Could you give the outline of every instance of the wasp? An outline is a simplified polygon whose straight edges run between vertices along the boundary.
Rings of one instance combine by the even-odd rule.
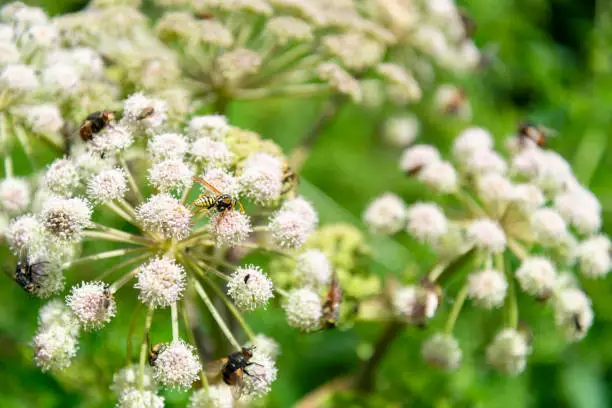
[[[149,348],[149,354],[148,359],[149,363],[151,366],[155,366],[157,358],[158,358],[159,354],[163,352],[166,347],[165,345],[161,344],[156,344]],[[148,340],[148,335],[147,337],[147,342]]]
[[[324,302],[322,310],[322,324],[324,328],[334,328],[337,326],[343,294],[336,274],[334,271],[332,278],[325,302]]]
[[[281,193],[285,194],[291,191],[296,188],[299,183],[299,177],[295,171],[290,167],[288,163],[285,162],[283,166],[282,184],[282,188]]]
[[[32,294],[36,289],[40,288],[40,280],[45,277],[47,273],[42,266],[49,263],[45,261],[30,263],[26,260],[25,262],[17,262],[15,276],[16,282],[28,293]]]
[[[107,310],[110,306],[113,299],[113,296],[109,288],[108,287],[104,289],[103,294],[103,307]]]
[[[229,211],[233,211],[237,204],[240,208],[242,213],[244,213],[244,209],[241,203],[230,195],[221,192],[202,178],[197,176],[193,178],[193,180],[203,186],[209,191],[203,193],[191,203],[191,208],[199,208],[196,214],[209,210],[214,209],[221,214],[217,222],[217,226],[218,226],[227,213]]]
[[[531,141],[540,147],[546,146],[548,138],[556,133],[551,129],[549,129],[541,125],[536,124],[532,122],[526,121],[521,121],[519,124],[518,133],[518,137],[520,142],[524,145],[524,142]]]
[[[115,114],[110,111],[97,111],[88,115],[81,125],[79,130],[81,139],[84,141],[88,141],[92,139],[94,135],[102,131],[105,127],[109,126],[110,122],[115,119]]]
[[[234,399],[238,400],[241,396],[243,384],[243,378],[244,374],[252,377],[258,379],[256,374],[248,371],[247,368],[254,365],[261,365],[250,361],[252,359],[255,346],[250,347],[244,347],[239,351],[234,352],[223,358],[213,363],[221,367],[215,369],[216,375],[220,375],[224,383],[230,387]]]

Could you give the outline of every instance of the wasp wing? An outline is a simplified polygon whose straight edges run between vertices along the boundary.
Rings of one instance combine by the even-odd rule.
[[[229,375],[230,389],[234,400],[238,400],[241,398],[244,385],[243,376],[243,369],[238,369]]]
[[[193,179],[196,182],[200,184],[209,190],[215,193],[216,194],[221,195],[222,193],[216,188],[201,177],[197,176],[194,176]]]

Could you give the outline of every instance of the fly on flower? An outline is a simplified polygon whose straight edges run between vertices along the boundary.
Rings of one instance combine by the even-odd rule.
[[[535,123],[527,121],[520,121],[518,129],[518,137],[522,147],[526,142],[530,141],[536,144],[537,146],[542,147],[546,146],[548,138],[552,136],[556,135],[556,131]]]
[[[323,305],[323,321],[322,323],[324,328],[334,328],[337,326],[343,294],[336,274],[334,271],[326,299]]]
[[[229,386],[231,390],[233,398],[237,400],[241,398],[244,383],[243,380],[244,374],[257,379],[257,375],[248,371],[247,368],[253,365],[261,365],[250,361],[253,356],[253,352],[254,346],[251,347],[242,347],[241,351],[234,352],[225,357],[210,364],[207,371],[214,376],[221,376],[223,382]]]
[[[40,286],[40,280],[45,277],[46,273],[44,265],[49,263],[45,261],[30,263],[27,259],[21,263],[21,261],[17,262],[16,269],[14,277],[17,283],[27,292],[31,294]]]
[[[191,208],[198,208],[197,214],[214,209],[221,214],[217,222],[217,227],[221,222],[229,210],[232,212],[237,204],[240,208],[242,213],[244,213],[244,209],[241,203],[230,195],[221,192],[205,180],[203,178],[195,176],[193,180],[206,188],[207,190],[191,203]]]
[[[110,124],[111,121],[115,119],[115,114],[110,111],[97,111],[88,115],[81,125],[79,129],[80,136],[83,141],[88,141],[92,139],[94,135],[101,131]]]
[[[135,118],[138,120],[142,120],[146,119],[150,117],[155,113],[155,109],[151,106],[144,108],[140,114]]]
[[[282,194],[285,194],[295,189],[299,183],[299,177],[286,161],[283,165],[282,180]]]

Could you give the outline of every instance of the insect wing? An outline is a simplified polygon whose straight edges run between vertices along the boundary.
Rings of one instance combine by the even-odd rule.
[[[218,360],[210,361],[205,364],[204,370],[206,374],[207,378],[213,382],[220,381],[220,377],[228,361],[227,356]]]
[[[234,400],[238,400],[241,398],[244,385],[243,376],[243,369],[239,369],[235,371],[230,375],[230,384],[231,382],[230,389]]]
[[[198,176],[194,176],[193,179],[196,182],[207,188],[209,190],[217,194],[217,195],[221,195],[222,194],[220,191],[205,180],[202,178]]]

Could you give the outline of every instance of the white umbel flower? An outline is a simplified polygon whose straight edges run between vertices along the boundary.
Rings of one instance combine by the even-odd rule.
[[[555,208],[568,224],[572,225],[580,234],[590,234],[597,233],[601,227],[602,222],[601,213],[601,205],[596,197],[590,191],[580,186],[557,195],[554,200],[554,204]]]
[[[450,335],[442,333],[436,333],[424,342],[421,350],[421,354],[423,358],[428,364],[446,371],[454,371],[458,369],[461,363],[462,356],[462,352],[456,339]]]
[[[482,149],[472,152],[462,164],[462,169],[470,175],[480,176],[493,173],[501,174],[505,174],[508,168],[507,164],[503,158],[496,152],[492,150]]]
[[[553,306],[554,310],[555,323],[562,332],[566,339],[570,341],[579,341],[585,337],[593,322],[594,316],[591,306],[591,302],[584,292],[575,288],[568,288],[555,295]]]
[[[565,189],[574,179],[571,167],[565,159],[557,153],[553,151],[544,151],[538,162],[537,172],[537,176],[535,180],[536,184],[544,191],[551,194],[557,193]]]
[[[283,166],[280,160],[266,153],[257,152],[251,155],[246,160],[241,174],[239,180],[243,194],[248,198],[259,204],[265,204],[279,197],[282,191],[282,170]]]
[[[387,119],[384,125],[383,134],[385,140],[391,144],[398,147],[406,147],[412,144],[417,138],[420,128],[420,124],[417,117],[414,115],[405,115],[403,116],[397,116]]]
[[[125,172],[120,168],[113,168],[109,169],[103,170],[101,172],[91,177],[87,186],[87,192],[90,199],[94,202],[109,202],[123,198],[127,189],[127,181]]]
[[[20,58],[20,53],[18,49],[15,44],[8,39],[3,39],[0,33],[0,67],[2,67],[11,64],[15,64],[19,62]]]
[[[307,332],[315,330],[319,328],[322,316],[322,304],[318,294],[309,288],[296,289],[291,291],[285,301],[284,307],[287,320],[289,325],[303,331]]]
[[[65,62],[57,62],[44,69],[42,73],[42,81],[44,86],[51,92],[57,94],[61,97],[67,97],[77,92],[80,84],[80,75],[73,65]]]
[[[601,235],[596,235],[580,243],[577,249],[577,259],[580,272],[586,277],[591,278],[601,278],[606,276],[612,267],[612,260],[610,252],[612,246],[608,237]]]
[[[71,364],[71,360],[75,357],[78,347],[78,340],[69,329],[61,325],[55,324],[39,331],[33,339],[34,357],[37,366],[41,367],[42,371],[55,370],[61,370],[66,368]]]
[[[39,87],[39,82],[34,70],[30,66],[19,64],[9,64],[0,72],[0,85],[5,89],[18,93],[33,92]]]
[[[43,226],[37,218],[31,215],[24,215],[17,218],[13,219],[7,228],[6,235],[11,250],[15,255],[19,255],[36,247],[43,241]]]
[[[469,240],[478,248],[491,253],[502,253],[506,247],[506,236],[502,228],[498,223],[489,219],[480,219],[472,222],[467,228],[467,235]]]
[[[132,388],[140,388],[140,368],[138,364],[131,364],[121,369],[113,375],[113,379],[110,388],[113,392],[119,395]],[[144,390],[151,391],[155,391],[157,387],[153,379],[153,372],[151,366],[145,365],[142,380]]]
[[[155,394],[152,390],[141,390],[138,388],[129,388],[122,392],[117,403],[116,408],[164,408],[164,398]]]
[[[270,299],[273,297],[273,284],[271,280],[259,267],[252,265],[248,265],[243,267],[238,267],[232,275],[230,280],[227,285],[228,289],[227,293],[241,310],[250,311],[254,310],[259,307],[265,307]]]
[[[188,125],[188,133],[190,137],[194,139],[202,137],[206,137],[215,140],[224,140],[229,131],[230,127],[225,116],[221,115],[207,115],[205,116],[196,116],[191,119]]]
[[[230,388],[224,385],[220,384],[218,385],[210,385],[207,390],[203,388],[192,393],[187,406],[189,408],[232,408],[234,405],[234,400],[230,391]]]
[[[262,353],[267,355],[274,359],[280,354],[280,347],[278,343],[274,339],[264,335],[260,333],[256,334],[252,343],[248,343],[247,347],[255,346],[258,352],[258,353]]]
[[[533,184],[529,183],[523,183],[514,186],[514,191],[512,195],[514,204],[518,206],[519,210],[526,214],[530,214],[542,206],[543,206],[546,200],[540,188]]]
[[[568,235],[567,225],[561,216],[556,210],[549,208],[541,208],[536,210],[531,217],[531,228],[536,240],[541,244],[545,246],[555,246],[565,241]]]
[[[497,173],[489,173],[478,178],[476,187],[477,189],[478,195],[482,200],[484,202],[491,205],[496,205],[505,204],[514,199],[516,191],[515,188],[507,178]]]
[[[468,279],[468,296],[479,306],[488,309],[496,308],[503,305],[506,294],[508,288],[508,284],[504,276],[500,271],[493,269],[485,269],[471,274]]]
[[[150,154],[153,161],[158,162],[170,159],[178,160],[182,160],[188,149],[188,143],[185,137],[178,133],[161,133],[153,136],[148,142],[147,149]]]
[[[162,100],[148,97],[141,93],[136,93],[129,96],[124,102],[124,116],[122,120],[127,126],[134,127],[143,127],[147,129],[154,129],[158,128],[166,122],[167,118],[167,113],[168,107],[166,102]]]
[[[169,192],[181,188],[185,188],[191,186],[194,173],[192,169],[187,164],[180,160],[172,159],[168,159],[153,165],[149,170],[148,179],[152,186],[153,186],[161,192]]]
[[[433,244],[437,243],[448,230],[448,220],[440,208],[436,204],[428,203],[416,203],[408,208],[407,213],[407,232],[421,242]]]
[[[469,127],[462,131],[454,141],[453,150],[453,156],[458,163],[463,163],[475,152],[482,149],[487,150],[491,150],[493,146],[493,139],[489,131],[480,127]]]
[[[100,132],[94,135],[92,139],[89,141],[89,145],[93,151],[102,155],[117,153],[126,149],[135,141],[131,132],[126,126],[113,124],[111,126],[107,126]]]
[[[294,270],[294,274],[300,282],[310,285],[326,285],[330,280],[332,272],[332,267],[328,258],[322,251],[315,249],[310,249],[298,256],[296,266]]]
[[[557,273],[555,267],[547,258],[537,256],[525,259],[519,268],[516,272],[516,277],[522,290],[533,296],[545,298],[550,295],[556,283]]]
[[[406,206],[402,199],[393,193],[385,193],[370,203],[363,216],[364,222],[372,232],[384,234],[393,234],[400,231],[405,226],[406,212]]]
[[[173,238],[181,240],[189,235],[191,228],[191,212],[175,198],[167,194],[159,194],[151,197],[147,202],[142,204],[137,210],[136,215],[137,220],[142,226],[145,231],[158,233],[167,239]]]
[[[527,356],[530,354],[531,350],[524,335],[514,329],[508,328],[498,333],[493,341],[486,349],[486,356],[488,363],[500,372],[509,375],[515,375],[519,374],[525,369]]]
[[[400,159],[400,169],[408,174],[416,174],[428,165],[441,160],[439,151],[431,145],[416,145],[404,150]]]
[[[102,282],[82,282],[77,286],[73,286],[70,294],[66,298],[66,302],[83,327],[88,330],[99,329],[111,320],[116,315],[116,303],[109,289],[108,285]]]
[[[409,286],[401,287],[397,289],[393,296],[392,303],[396,315],[409,323],[416,324],[421,324],[432,318],[438,309],[439,303],[438,295],[432,290],[420,286],[410,285]]]
[[[74,315],[68,306],[59,299],[53,299],[45,304],[39,311],[38,324],[40,330],[44,330],[53,326],[60,326],[66,329],[67,333],[73,337],[77,337],[80,331],[80,327],[78,322]]]
[[[341,94],[347,95],[355,102],[360,103],[363,97],[362,90],[359,83],[351,74],[335,63],[329,62],[321,63],[317,68],[317,76],[323,81],[327,82],[331,89]]]
[[[452,164],[446,161],[435,161],[425,166],[418,174],[418,179],[434,191],[444,194],[449,194],[457,191],[458,185],[458,179],[456,171]]]
[[[225,213],[218,213],[213,215],[210,220],[211,225],[213,225],[213,232],[218,248],[224,245],[228,246],[232,246],[245,241],[249,236],[253,230],[250,218],[248,215],[236,210],[232,210]]]
[[[216,168],[207,170],[203,177],[205,180],[219,190],[234,197],[238,196],[240,189],[237,178],[225,170]]]
[[[194,162],[208,168],[227,168],[232,162],[234,156],[227,145],[223,142],[215,140],[211,138],[201,137],[195,140],[191,145],[190,150],[190,154]]]
[[[70,197],[75,194],[76,190],[80,187],[80,179],[78,171],[72,160],[65,159],[57,159],[50,165],[45,174],[45,183],[48,189],[55,194]]]
[[[0,182],[0,208],[10,214],[15,214],[24,212],[28,207],[30,203],[31,192],[29,184],[23,179],[10,177],[5,179]]]
[[[248,370],[252,375],[247,375],[244,379],[243,392],[247,398],[255,398],[264,396],[270,392],[272,383],[276,380],[278,371],[274,360],[267,354],[263,353],[256,348],[250,361],[254,364],[250,366]]]
[[[274,244],[281,248],[288,248],[295,249],[301,247],[306,241],[311,232],[314,230],[318,221],[318,216],[309,202],[298,196],[298,198],[286,201],[278,212],[277,211],[270,221],[269,228]]]
[[[83,230],[90,224],[92,210],[88,202],[80,198],[70,198],[50,197],[44,202],[40,217],[43,227],[54,237],[65,242],[77,242],[81,239]]]
[[[139,300],[150,307],[157,308],[163,308],[171,305],[181,299],[185,288],[185,275],[184,268],[172,259],[163,257],[153,259],[141,266],[137,276],[136,274],[137,281],[134,287],[139,290]]]
[[[61,113],[57,105],[49,103],[43,103],[43,104],[24,107],[24,114],[27,123],[34,133],[44,134],[55,133],[61,130],[64,123]]]
[[[165,386],[181,389],[187,389],[191,388],[192,383],[197,380],[201,366],[197,353],[194,347],[179,339],[167,345],[163,346],[156,358],[153,365],[154,369],[154,378]]]
[[[289,16],[280,16],[278,17],[274,17],[269,19],[266,25],[266,30],[274,35],[279,45],[285,45],[291,41],[310,41],[313,37],[312,28],[310,24],[300,19]]]

